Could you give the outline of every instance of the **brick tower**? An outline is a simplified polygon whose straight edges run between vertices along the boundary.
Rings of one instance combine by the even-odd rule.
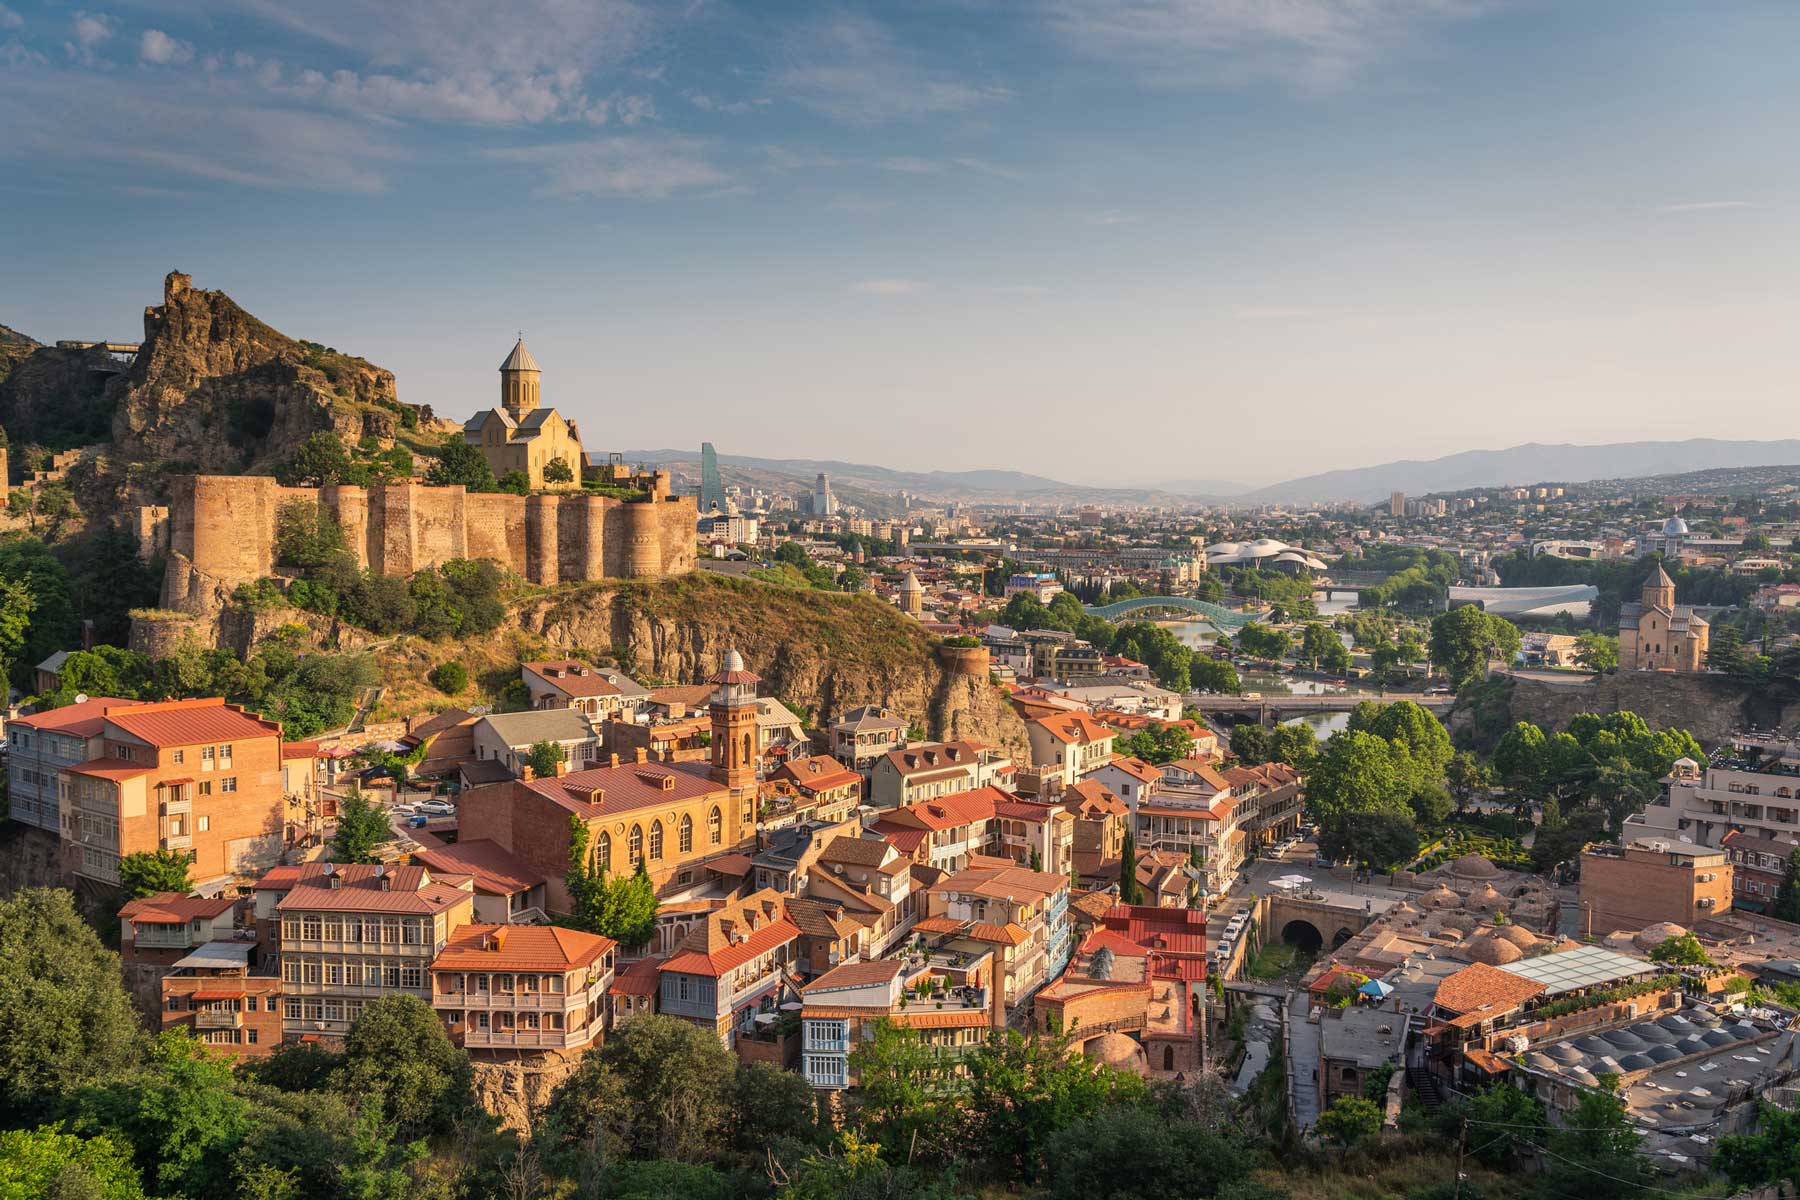
[[[727,787],[735,798],[748,797],[753,801],[757,787],[756,769],[757,753],[757,686],[760,678],[746,669],[741,655],[734,649],[727,652],[722,669],[708,681],[717,686],[710,703],[712,731],[712,778]]]
[[[500,368],[502,407],[517,422],[540,406],[541,369],[524,344],[521,336]]]

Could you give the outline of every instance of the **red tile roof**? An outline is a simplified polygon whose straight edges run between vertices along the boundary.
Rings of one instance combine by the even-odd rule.
[[[990,785],[923,801],[893,809],[881,819],[885,822],[892,822],[903,828],[910,826],[936,831],[947,830],[994,817],[998,803],[1015,799],[1011,795],[993,786]]]
[[[843,988],[855,988],[890,982],[903,970],[903,963],[897,959],[884,959],[872,961],[853,961],[841,964],[803,986],[802,993],[808,995]]]
[[[318,741],[286,742],[281,746],[281,756],[283,760],[317,758],[320,752],[320,745]]]
[[[139,702],[108,697],[93,697],[82,703],[67,705],[51,710],[13,719],[7,724],[41,731],[63,733],[83,737],[93,737],[103,730],[102,716],[111,708],[133,706]]]
[[[595,668],[589,664],[571,659],[523,663],[523,669],[537,676],[546,684],[572,697],[581,698],[622,695],[621,690],[595,672]]]
[[[1110,760],[1110,764],[1145,783],[1156,783],[1162,779],[1164,773],[1157,767],[1139,758],[1114,754]]]
[[[237,898],[192,896],[174,892],[165,892],[128,901],[117,914],[121,920],[150,924],[184,924],[190,921],[216,917],[234,909],[238,902]]]
[[[457,930],[431,965],[431,970],[516,971],[566,972],[595,962],[617,947],[613,940],[600,935],[554,926],[468,924]]]
[[[584,819],[670,805],[716,794],[723,805],[728,797],[724,786],[711,779],[709,765],[703,762],[651,763],[628,763],[576,771],[557,778],[534,779],[515,785],[537,792]]]
[[[970,768],[978,763],[980,752],[987,747],[967,742],[950,742],[941,744],[921,745],[890,752],[884,756],[899,774],[909,778],[950,768]]]
[[[117,781],[149,774],[155,769],[151,766],[135,763],[119,758],[101,757],[63,768],[67,772]]]
[[[463,873],[473,876],[477,890],[498,895],[513,895],[545,883],[545,878],[534,872],[506,849],[490,839],[474,839],[414,853],[415,861],[437,872]]]
[[[1066,744],[1096,743],[1117,737],[1116,732],[1083,712],[1068,712],[1033,719],[1031,723],[1045,729],[1053,738]]]
[[[1029,933],[1013,921],[1002,924],[976,922],[969,925],[965,935],[975,940],[1014,946],[1023,945],[1031,939]]]
[[[247,713],[237,706],[227,705],[222,698],[211,697],[134,705],[127,709],[108,711],[106,721],[133,736],[157,747],[175,747],[214,742],[229,742],[279,736],[280,724]]]
[[[1545,984],[1481,963],[1475,963],[1444,978],[1438,986],[1433,1000],[1437,1006],[1466,1018],[1475,1017],[1485,1020],[1515,1009],[1545,990]]]
[[[845,767],[835,759],[828,756],[813,756],[793,760],[785,764],[774,772],[776,778],[790,780],[800,790],[814,793],[861,784],[861,775]]]
[[[787,915],[784,896],[772,890],[763,889],[712,914],[689,934],[677,952],[661,965],[663,971],[719,976],[798,937],[799,929]]]
[[[300,866],[300,878],[277,905],[277,911],[366,912],[406,914],[435,914],[471,898],[474,893],[441,881],[423,867],[312,863]],[[340,880],[339,886],[331,887],[328,880],[335,874]]]
[[[619,970],[609,991],[613,994],[636,995],[655,995],[659,986],[659,975],[663,960],[655,957],[648,957],[635,961]]]

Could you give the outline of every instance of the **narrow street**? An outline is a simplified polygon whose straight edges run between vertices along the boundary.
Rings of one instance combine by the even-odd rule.
[[[1290,1106],[1296,1132],[1303,1134],[1315,1125],[1320,1112],[1319,1091],[1315,1073],[1319,1062],[1320,1040],[1320,1026],[1308,1021],[1309,998],[1303,990],[1291,995],[1287,1003],[1287,1023],[1286,1054],[1292,1080]]]

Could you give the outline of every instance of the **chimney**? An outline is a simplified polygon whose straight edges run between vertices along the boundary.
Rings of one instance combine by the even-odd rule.
[[[648,758],[647,751],[645,747],[640,746],[635,749],[635,759],[636,763],[641,764],[646,763]]]
[[[524,781],[532,781],[536,776],[534,768],[527,763],[520,766],[520,778]]]
[[[556,777],[561,777],[567,775],[569,771],[569,762],[566,756],[565,758],[556,764],[554,773]]]
[[[620,764],[620,755],[616,752],[612,752],[610,755],[610,767],[617,768]]]

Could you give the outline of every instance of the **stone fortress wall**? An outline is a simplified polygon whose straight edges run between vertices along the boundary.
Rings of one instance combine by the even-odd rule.
[[[532,582],[549,585],[599,579],[667,576],[695,570],[697,503],[693,497],[668,495],[668,474],[658,471],[648,482],[649,500],[629,501],[594,495],[468,493],[461,486],[441,487],[409,483],[370,486],[282,487],[268,476],[192,476],[175,478],[166,519],[159,510],[140,514],[140,525],[167,557],[161,603],[164,609],[203,613],[216,610],[219,592],[274,574],[276,521],[283,508],[295,502],[313,504],[338,523],[359,566],[384,575],[405,575],[455,559],[491,559]]]

